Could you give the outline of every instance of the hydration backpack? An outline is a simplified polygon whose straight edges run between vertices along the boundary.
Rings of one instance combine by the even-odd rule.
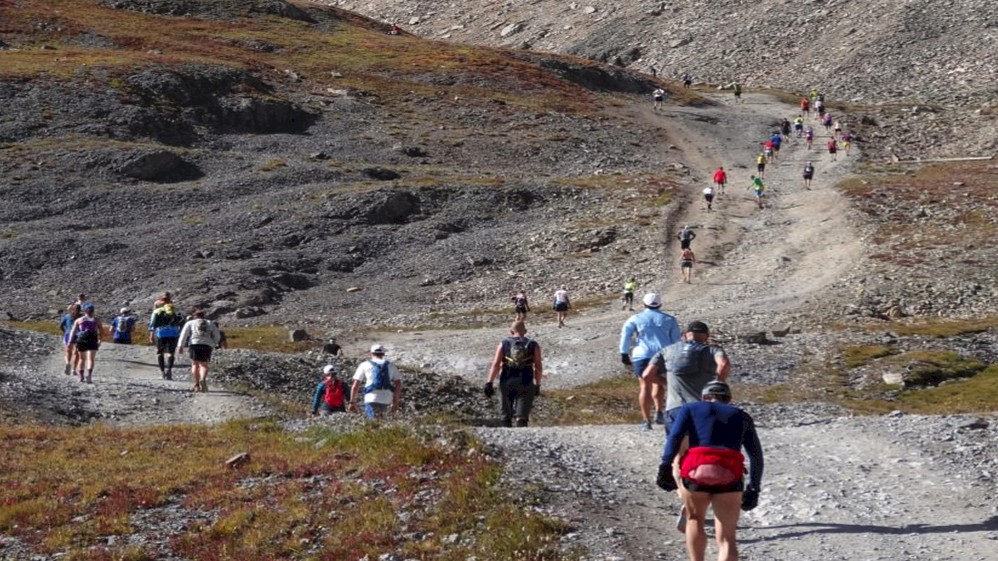
[[[342,407],[345,403],[345,386],[343,382],[339,380],[333,380],[332,383],[326,385],[326,390],[324,396],[325,403],[331,407]]]
[[[504,368],[511,370],[522,370],[531,367],[534,361],[533,342],[529,338],[523,337],[509,339],[508,351],[504,357]]]
[[[364,388],[364,394],[379,390],[393,390],[394,388],[390,374],[389,362],[386,360],[380,363],[372,360],[367,361],[372,365],[372,370],[371,383]]]
[[[95,319],[85,319],[79,323],[77,338],[77,342],[86,343],[96,342],[98,338],[97,323]]]
[[[207,336],[209,331],[209,324],[208,320],[202,319],[194,326],[194,331],[200,336]]]
[[[120,334],[126,334],[130,332],[130,328],[128,320],[128,316],[121,315],[117,317],[117,322],[115,327],[115,331]]]

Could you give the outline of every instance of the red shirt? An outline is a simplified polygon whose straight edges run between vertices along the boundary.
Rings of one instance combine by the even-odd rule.
[[[715,183],[726,183],[726,172],[720,169],[715,171],[714,178]]]

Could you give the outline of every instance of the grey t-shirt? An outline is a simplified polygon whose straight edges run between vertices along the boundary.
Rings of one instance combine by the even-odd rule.
[[[664,371],[668,386],[665,411],[680,407],[684,404],[701,400],[701,391],[706,384],[716,378],[717,360],[727,357],[722,347],[686,340],[682,340],[663,349],[654,356],[653,360],[660,374]]]

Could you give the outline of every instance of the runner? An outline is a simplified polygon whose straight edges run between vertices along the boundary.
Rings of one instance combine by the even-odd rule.
[[[735,82],[733,87],[734,89],[734,95],[736,103],[740,103],[744,101],[741,99],[742,89],[741,83]]]
[[[203,310],[199,308],[193,312],[193,317],[185,323],[179,335],[178,340],[179,353],[183,354],[189,347],[189,354],[192,364],[191,368],[193,385],[193,392],[208,392],[207,378],[212,352],[221,342],[221,335],[217,327],[210,321],[205,319]]]
[[[154,310],[149,321],[149,344],[155,343],[157,351],[157,360],[163,379],[172,380],[172,371],[179,334],[184,317],[175,310],[170,296],[167,292],[161,300],[163,304]]]
[[[794,119],[793,124],[794,130],[797,138],[801,138],[803,133],[804,121],[802,115],[798,114],[798,116]]]
[[[681,257],[681,269],[683,281],[688,284],[691,283],[691,277],[692,271],[695,261],[695,256],[692,250],[688,248],[682,250]]]
[[[760,153],[756,159],[757,167],[757,173],[763,178],[765,174],[765,167],[767,162],[767,158],[765,153]]]
[[[350,400],[348,389],[344,381],[340,380],[337,375],[336,366],[328,364],[322,369],[323,378],[317,385],[313,396],[311,412],[311,416],[321,415],[325,416],[346,411],[346,405]]]
[[[680,340],[680,329],[675,317],[660,310],[662,302],[660,296],[655,293],[648,293],[643,298],[645,310],[630,317],[622,326],[619,348],[622,364],[631,368],[632,373],[639,381],[638,401],[643,420],[641,425],[644,430],[652,429],[652,420],[658,424],[665,424],[664,409],[665,386],[646,382],[642,376],[650,361],[660,350]]]
[[[75,340],[71,338],[73,328],[77,319],[82,316],[81,305],[75,302],[68,306],[61,320],[60,325],[64,335],[63,342],[65,349],[65,365],[64,374],[69,375],[82,369],[82,365],[78,364],[82,358],[77,354]]]
[[[814,173],[814,168],[812,162],[808,161],[805,166],[803,170],[803,175],[804,185],[805,189],[810,189]]]
[[[843,129],[842,124],[840,119],[835,119],[833,126],[833,133],[835,138],[841,139],[841,134]]]
[[[841,136],[842,146],[844,152],[847,157],[849,155],[854,138],[852,134],[847,132]]]
[[[830,155],[832,161],[836,161],[837,157],[837,153],[838,147],[835,138],[830,138],[827,143],[827,148]]]
[[[553,309],[556,311],[559,328],[564,327],[567,313],[571,306],[569,295],[564,285],[559,290],[555,291]]]
[[[522,290],[521,290],[511,297],[514,307],[517,321],[525,321],[526,315],[529,309],[528,299],[526,293]]]
[[[783,118],[781,122],[781,133],[784,140],[788,140],[792,129],[791,126],[791,122],[787,118]]]
[[[664,98],[665,92],[663,89],[659,88],[653,91],[653,110],[659,110],[662,106]]]
[[[714,512],[714,527],[719,561],[737,561],[736,531],[740,510],[749,511],[757,507],[764,467],[763,452],[752,417],[739,408],[730,405],[731,395],[730,387],[722,381],[712,381],[701,390],[701,401],[688,403],[679,410],[673,427],[666,440],[656,479],[657,485],[665,491],[677,491],[682,501],[681,531],[685,531],[687,551],[691,561],[704,561],[707,538],[705,530],[707,510],[712,508]],[[749,482],[745,486],[743,447],[749,456]],[[674,460],[681,457],[678,478],[678,482]],[[683,441],[688,438],[688,450],[682,455]]]
[[[681,249],[689,249],[693,240],[696,236],[696,234],[688,225],[684,225],[677,235],[677,239],[679,239],[681,243]]]
[[[684,88],[688,89],[689,88],[691,87],[692,83],[692,77],[689,73],[685,73],[682,78]]]
[[[782,143],[782,137],[779,131],[774,131],[774,132],[770,141],[772,145],[773,153],[771,157],[772,160],[775,161],[780,150]]]
[[[528,427],[529,417],[535,399],[539,395],[543,372],[541,349],[539,344],[526,336],[527,330],[523,322],[517,321],[510,326],[510,337],[504,338],[497,348],[484,385],[484,394],[488,397],[494,396],[496,378],[499,382],[502,419],[503,426],[510,427],[514,426],[521,427]]]
[[[111,328],[113,335],[113,342],[117,344],[132,344],[132,333],[136,322],[135,318],[131,316],[131,310],[126,307],[120,309],[119,315],[112,320]]]
[[[813,104],[816,111],[819,117],[819,118],[823,118],[826,113],[826,109],[824,103],[821,99],[816,99]]]
[[[83,306],[84,315],[78,318],[74,323],[68,340],[74,341],[77,349],[77,362],[79,369],[77,373],[80,382],[92,383],[92,376],[96,354],[102,340],[103,325],[95,315],[95,306],[89,302]],[[84,377],[84,367],[87,373]]]
[[[805,143],[808,151],[812,149],[814,136],[814,131],[812,127],[808,126],[804,133]]]
[[[719,166],[717,170],[714,173],[713,178],[713,182],[716,187],[716,192],[718,196],[723,194],[725,185],[727,181],[727,175],[723,167],[724,166]]]
[[[401,407],[402,378],[401,373],[393,362],[388,361],[386,357],[387,349],[379,344],[373,344],[370,350],[370,358],[359,364],[352,378],[353,382],[350,391],[350,400],[347,411],[351,412],[356,411],[358,403],[362,397],[365,405],[365,414],[368,419],[375,419],[384,417],[387,412],[397,413]]]
[[[707,206],[707,211],[710,212],[712,211],[712,202],[714,198],[714,188],[708,185],[703,191],[704,198],[706,202]]]
[[[810,102],[807,97],[803,97],[800,101],[800,108],[801,114],[806,117],[810,117]]]
[[[759,209],[763,209],[763,199],[765,187],[762,177],[751,176],[752,184],[748,187],[754,191],[754,195]]]
[[[831,134],[831,129],[833,122],[833,118],[831,113],[821,116],[821,122],[825,129],[826,134]]]
[[[622,300],[623,302],[622,309],[633,310],[633,302],[634,292],[637,286],[637,281],[632,277],[629,282],[625,282]]]

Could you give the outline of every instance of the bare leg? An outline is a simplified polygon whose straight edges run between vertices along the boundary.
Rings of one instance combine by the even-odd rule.
[[[736,528],[740,513],[740,508],[742,493],[736,492],[713,495],[711,502],[714,512],[716,541],[718,549],[718,561],[738,561],[738,553],[736,539]]]
[[[686,511],[687,521],[685,534],[687,551],[691,561],[705,561],[707,537],[705,530],[706,515],[711,502],[711,496],[706,493],[684,491],[680,493],[683,498],[683,507]]]
[[[655,410],[664,412],[664,404],[666,392],[666,388],[664,386],[657,384],[653,384],[651,390],[653,403]]]
[[[651,411],[653,400],[653,387],[655,385],[639,377],[639,404],[641,411],[643,420],[648,422],[651,418]]]

